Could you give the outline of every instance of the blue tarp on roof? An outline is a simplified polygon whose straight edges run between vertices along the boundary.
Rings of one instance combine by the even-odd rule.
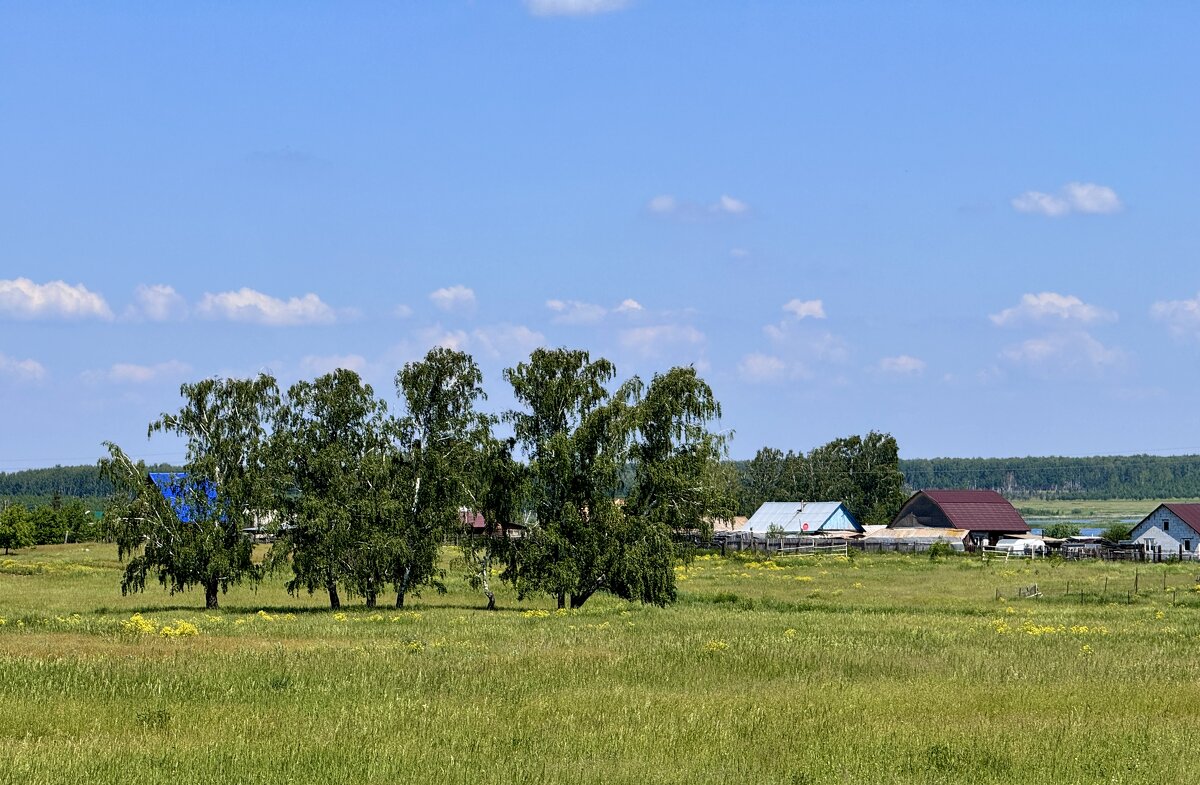
[[[188,523],[193,521],[191,506],[188,502],[188,497],[198,494],[201,490],[196,485],[188,482],[186,473],[155,472],[148,475],[149,479],[159,490],[175,512],[181,522]],[[215,506],[217,496],[215,487],[210,483],[205,483],[204,491],[210,507]]]

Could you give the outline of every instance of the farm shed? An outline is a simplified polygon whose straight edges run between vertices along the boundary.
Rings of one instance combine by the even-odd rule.
[[[950,528],[918,527],[894,527],[888,526],[868,533],[860,543],[864,551],[893,551],[906,552],[927,550],[934,544],[940,542],[948,544],[954,551],[961,552],[966,550],[969,535],[969,531]]]
[[[841,502],[768,502],[761,505],[749,519],[741,530],[756,535],[764,535],[771,529],[773,537],[776,532],[787,535],[806,535],[835,533],[841,535],[860,534],[864,531],[863,527],[846,507]]]
[[[1164,557],[1176,555],[1182,558],[1195,558],[1200,550],[1200,504],[1187,504],[1165,503],[1160,505],[1133,528],[1129,538],[1149,552],[1160,552]]]
[[[969,531],[972,543],[976,545],[993,545],[1003,537],[1022,536],[1029,533],[1029,526],[1012,505],[997,492],[988,490],[922,490],[909,497],[888,529],[917,528],[936,528]]]

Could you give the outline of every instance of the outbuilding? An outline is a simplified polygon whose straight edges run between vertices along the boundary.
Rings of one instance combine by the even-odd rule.
[[[1177,556],[1184,558],[1196,558],[1200,551],[1200,504],[1165,503],[1160,505],[1133,528],[1129,538],[1149,553],[1161,553],[1162,557]]]
[[[909,529],[920,528],[951,529],[969,532],[969,539],[974,546],[995,545],[1001,538],[1027,535],[1030,527],[1012,505],[997,492],[989,490],[921,490],[908,499],[890,525],[889,529]]]
[[[772,536],[781,535],[839,535],[844,536],[864,533],[864,528],[842,502],[768,502],[761,505],[747,521],[741,531],[761,536],[770,532]]]

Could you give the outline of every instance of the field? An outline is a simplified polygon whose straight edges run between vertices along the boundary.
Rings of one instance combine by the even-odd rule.
[[[1085,519],[1102,525],[1121,520],[1140,520],[1154,510],[1162,502],[1197,503],[1200,499],[1188,498],[1186,499],[1153,499],[1149,500],[1121,499],[1052,500],[1038,499],[1014,500],[1013,504],[1024,517],[1049,518],[1059,517],[1066,520]]]
[[[706,556],[679,570],[681,602],[668,609],[646,608],[601,597],[573,614],[501,593],[499,611],[489,614],[460,578],[446,595],[428,594],[405,609],[325,611],[318,597],[289,597],[278,579],[222,595],[223,610],[205,614],[197,594],[120,596],[118,564],[111,546],[48,546],[0,559],[0,783],[41,783],[799,783],[1154,783],[1191,781],[1200,776],[1193,735],[1200,709],[1200,602],[1195,565],[1056,564],[894,555],[744,561]],[[1037,583],[1042,597],[1016,600],[1018,589]]]

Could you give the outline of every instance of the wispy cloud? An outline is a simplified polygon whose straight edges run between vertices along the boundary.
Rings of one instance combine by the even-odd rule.
[[[612,12],[622,10],[630,5],[629,0],[525,0],[524,4],[529,13],[535,16],[587,16]]]
[[[161,363],[149,365],[128,363],[117,363],[102,371],[88,371],[83,374],[83,380],[93,383],[106,382],[116,384],[144,384],[160,381],[181,379],[192,372],[191,366],[178,360],[171,360]]]
[[[409,306],[405,304],[397,304],[392,310],[392,314],[395,318],[402,319],[407,319],[413,316],[413,309]]]
[[[1001,358],[1011,364],[1023,367],[1039,376],[1070,379],[1092,377],[1102,372],[1122,367],[1127,359],[1123,350],[1106,346],[1086,331],[1080,330],[1068,330],[1048,335],[1029,339],[1019,344],[1005,348],[1001,353]]]
[[[719,199],[710,209],[716,212],[738,215],[745,213],[749,210],[749,206],[745,202],[727,195],[722,195]]]
[[[188,308],[186,301],[173,287],[163,284],[139,285],[135,291],[135,303],[127,312],[127,318],[142,319],[158,322],[184,318],[187,314]]]
[[[1124,207],[1113,188],[1092,183],[1071,182],[1066,185],[1056,193],[1052,194],[1033,190],[1022,193],[1011,201],[1013,208],[1019,212],[1037,214],[1052,217],[1059,217],[1072,213],[1099,214],[1109,214],[1117,212]]]
[[[0,380],[10,380],[20,382],[33,382],[43,380],[47,375],[45,367],[34,359],[17,359],[0,353]]]
[[[346,354],[342,355],[334,354],[332,355],[306,355],[300,361],[300,367],[306,373],[316,376],[320,376],[331,373],[339,369],[345,369],[360,373],[368,367],[368,362],[363,356],[356,354]]]
[[[787,374],[787,365],[781,358],[771,355],[756,352],[744,356],[738,365],[739,375],[746,380],[752,382],[766,382],[778,380]]]
[[[476,328],[471,334],[472,344],[494,359],[517,359],[526,357],[535,349],[546,345],[546,339],[543,334],[526,326],[506,323]]]
[[[887,374],[905,376],[920,375],[927,367],[926,362],[920,359],[906,354],[884,358],[879,361],[879,370]]]
[[[607,313],[607,309],[601,305],[579,301],[551,299],[545,302],[545,307],[556,315],[551,319],[554,323],[570,325],[586,325],[595,324],[603,320]]]
[[[1023,324],[1051,322],[1066,323],[1089,323],[1116,320],[1116,314],[1098,306],[1086,303],[1075,295],[1065,295],[1053,292],[1025,293],[1017,305],[1003,310],[989,317],[992,322],[998,326],[1013,326]]]
[[[196,312],[203,317],[272,326],[291,326],[331,324],[338,320],[333,309],[313,293],[284,300],[247,288],[238,290],[214,294],[206,293],[196,307]]]
[[[643,306],[637,301],[630,298],[625,298],[614,311],[618,313],[638,313],[644,311]]]
[[[434,290],[429,296],[432,303],[439,309],[446,312],[455,312],[464,313],[472,311],[476,305],[476,296],[474,290],[460,284]]]
[[[1191,337],[1200,338],[1200,293],[1195,298],[1191,299],[1158,301],[1153,304],[1150,311],[1152,318],[1166,324],[1171,333],[1177,337]]]
[[[113,319],[113,313],[103,297],[89,290],[82,284],[71,286],[61,280],[39,284],[27,278],[0,280],[0,317],[28,320],[39,319],[80,319],[95,318],[109,320]]]
[[[791,314],[798,320],[807,318],[822,319],[826,318],[822,300],[818,299],[812,300],[806,300],[794,299],[784,304],[783,309],[786,312]]]
[[[740,216],[750,212],[750,206],[744,201],[723,193],[715,202],[706,204],[702,202],[682,200],[670,194],[660,194],[650,199],[646,205],[646,211],[655,215],[693,221],[708,219],[718,216]]]
[[[619,338],[621,345],[625,348],[647,357],[659,356],[672,347],[685,346],[697,346],[703,344],[705,339],[704,334],[694,327],[687,325],[662,324],[627,329],[620,331]]]

